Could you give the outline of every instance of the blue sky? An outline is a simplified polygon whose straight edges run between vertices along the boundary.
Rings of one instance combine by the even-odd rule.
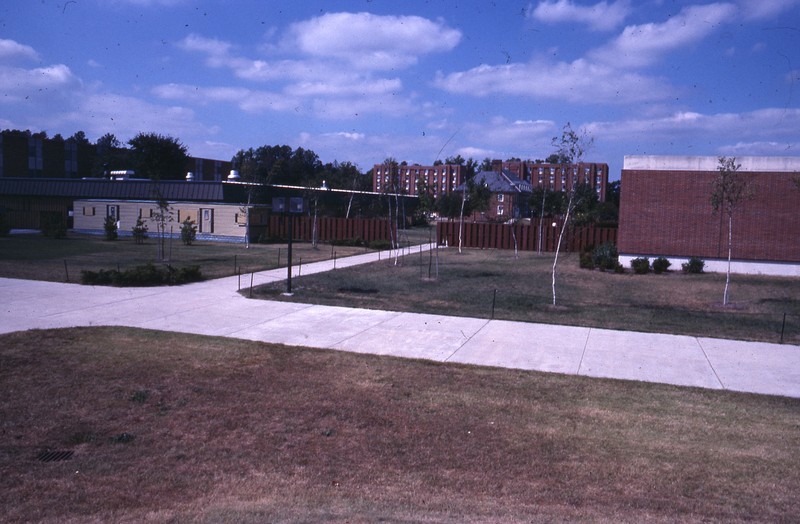
[[[315,150],[323,162],[352,161],[365,171],[388,157],[424,164],[459,154],[466,158],[544,158],[553,152],[551,140],[567,121],[595,138],[586,160],[609,163],[612,179],[618,178],[624,154],[800,156],[800,0],[733,0],[709,3],[656,0],[417,1],[358,0],[346,1],[104,0],[9,0],[0,5],[0,128],[41,130],[66,137],[81,129],[91,141],[111,132],[124,142],[139,132],[157,132],[179,138],[194,156],[228,159],[241,148],[281,144]]]

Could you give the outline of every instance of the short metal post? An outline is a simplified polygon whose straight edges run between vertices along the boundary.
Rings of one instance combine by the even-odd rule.
[[[780,343],[782,344],[784,340],[784,335],[786,319],[786,313],[784,313],[783,316],[782,326],[781,328]]]

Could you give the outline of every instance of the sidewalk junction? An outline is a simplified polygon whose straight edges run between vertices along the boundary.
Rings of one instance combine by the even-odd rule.
[[[247,299],[238,293],[240,278],[236,276],[176,287],[140,288],[117,288],[0,278],[0,294],[4,299],[0,308],[0,333],[39,328],[114,325],[211,335],[355,352],[591,376],[624,379],[785,396],[800,397],[800,346],[738,341],[688,336],[659,334],[362,309]],[[286,279],[286,268],[254,274],[255,285]],[[375,261],[381,254],[369,253],[335,261],[337,268]],[[332,260],[302,266],[302,275],[334,269]],[[250,285],[250,275],[241,277],[242,288]]]

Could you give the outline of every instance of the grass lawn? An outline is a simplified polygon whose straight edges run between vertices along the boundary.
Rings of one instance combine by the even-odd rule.
[[[82,328],[12,333],[0,337],[0,497],[5,522],[489,522],[788,522],[800,516],[800,400],[621,381],[437,363],[271,345],[237,340],[119,328]],[[70,460],[44,463],[36,458],[44,450],[73,451]]]
[[[256,288],[254,297],[345,306],[488,318],[534,322],[772,342],[779,342],[785,312],[784,342],[800,345],[800,278],[732,275],[730,307],[721,307],[725,274],[686,275],[679,270],[661,274],[635,275],[629,270],[624,274],[579,269],[577,254],[562,255],[558,266],[556,307],[552,305],[552,255],[521,252],[517,258],[512,251],[470,249],[460,254],[453,248],[404,257],[397,266],[392,259],[369,265],[304,276],[293,281],[294,297],[281,297],[282,285],[276,284]]]
[[[106,241],[102,236],[84,235],[70,233],[66,239],[51,239],[38,234],[16,235],[0,238],[0,276],[4,277],[63,282],[80,282],[81,270],[119,269],[123,270],[149,263],[159,264],[157,240],[153,235],[139,246],[129,237],[122,237],[115,241]],[[178,267],[199,265],[204,278],[216,278],[235,275],[239,270],[243,274],[287,266],[287,244],[251,244],[248,250],[244,244],[197,241],[192,246],[186,246],[178,239],[173,239],[165,249],[172,265]],[[334,256],[341,257],[365,252],[364,248],[337,246],[319,243],[316,249],[309,243],[293,243],[293,263],[298,265],[328,259]]]

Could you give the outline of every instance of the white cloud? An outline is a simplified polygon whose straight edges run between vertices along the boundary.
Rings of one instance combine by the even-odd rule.
[[[166,84],[157,86],[152,89],[153,94],[163,99],[170,100],[177,100],[202,105],[221,102],[234,104],[244,111],[251,113],[261,113],[268,110],[277,111],[287,111],[292,110],[301,104],[300,99],[280,93],[256,90],[238,87],[204,87],[181,84]]]
[[[594,30],[603,31],[612,30],[622,24],[631,10],[630,0],[618,0],[612,3],[605,1],[589,6],[576,5],[572,0],[545,0],[540,2],[535,9],[529,11],[529,16],[544,23],[575,22],[584,23]]]
[[[40,55],[31,47],[27,45],[21,44],[13,40],[7,39],[0,39],[0,60],[20,59],[31,60],[38,60]]]
[[[368,114],[409,114],[418,110],[411,95],[403,93],[403,84],[399,78],[375,78],[371,72],[352,68],[335,55],[346,48],[328,47],[329,57],[316,56],[299,60],[274,60],[252,59],[235,55],[235,47],[228,42],[193,34],[182,40],[179,45],[183,50],[200,52],[207,56],[206,63],[209,67],[230,69],[236,78],[257,82],[269,82],[274,89],[270,92],[246,89],[204,88],[171,84],[157,87],[153,92],[162,98],[190,100],[194,103],[207,103],[211,101],[227,101],[237,104],[242,110],[250,112],[277,111],[314,112],[315,116],[323,118],[352,118]],[[409,19],[417,24],[417,17],[404,17],[399,20]],[[419,49],[430,49],[430,46],[422,45]],[[379,22],[387,17],[379,17]]]
[[[46,92],[55,93],[64,88],[71,85],[78,85],[79,81],[66,65],[60,64],[51,66],[31,69],[0,67],[0,89],[4,94],[5,101],[15,101],[25,98],[37,97]]]
[[[288,44],[307,55],[322,58],[335,58],[364,70],[386,70],[410,66],[416,63],[421,55],[452,50],[461,40],[461,32],[446,26],[442,20],[433,21],[417,16],[381,16],[368,13],[329,13],[319,17],[290,25],[288,33]]]
[[[800,129],[800,109],[767,108],[741,113],[728,113],[706,114],[695,112],[679,112],[661,117],[646,119],[631,119],[612,122],[596,122],[585,125],[589,133],[604,140],[623,141],[644,137],[666,141],[693,136],[703,139],[710,136],[722,138],[731,137],[756,140],[762,137],[774,138],[783,136],[799,147],[796,129]]]
[[[193,110],[178,106],[165,106],[154,104],[138,98],[111,93],[100,93],[86,95],[80,102],[72,117],[76,121],[84,124],[88,121],[98,136],[110,131],[120,137],[131,137],[138,133],[152,131],[182,137],[212,132],[211,128],[197,124]]]
[[[800,155],[800,143],[791,141],[785,142],[763,141],[755,142],[739,142],[735,144],[722,146],[719,150],[719,154],[730,156],[791,156]]]
[[[346,139],[354,141],[363,141],[366,136],[364,133],[350,132],[337,132],[335,133],[327,133],[322,136],[332,136]]]
[[[552,120],[519,120],[511,121],[503,117],[497,116],[490,119],[486,122],[470,124],[467,128],[467,141],[491,147],[495,154],[505,157],[515,156],[526,157],[537,154],[536,152],[549,149],[552,136],[557,132],[557,125]]]
[[[739,0],[740,7],[745,18],[749,20],[758,20],[772,18],[782,13],[800,5],[800,0]]]
[[[650,65],[666,53],[699,41],[715,30],[724,22],[734,20],[738,9],[731,3],[716,3],[702,6],[692,6],[682,9],[677,15],[662,23],[652,23],[629,26],[624,29],[621,35],[608,44],[590,53],[592,59],[608,64],[613,64],[615,68],[626,67],[641,67]]]
[[[297,96],[331,96],[354,95],[370,96],[390,94],[402,90],[402,82],[398,79],[345,78],[345,82],[335,77],[328,80],[305,81],[293,84],[287,89]]]
[[[563,62],[550,63],[545,59],[536,59],[526,64],[513,64],[493,66],[482,65],[464,72],[457,72],[446,75],[438,74],[434,85],[449,92],[485,96],[493,94],[504,94],[535,98],[565,101],[584,104],[594,104],[603,103],[618,104],[649,101],[663,99],[671,93],[671,88],[662,80],[628,72],[621,72],[608,65],[594,64],[584,59],[579,59],[569,63]]]
[[[207,64],[212,67],[221,67],[227,65],[230,58],[230,53],[233,48],[233,44],[214,38],[208,38],[195,34],[190,34],[178,43],[178,47],[186,51],[201,52],[207,54]]]

